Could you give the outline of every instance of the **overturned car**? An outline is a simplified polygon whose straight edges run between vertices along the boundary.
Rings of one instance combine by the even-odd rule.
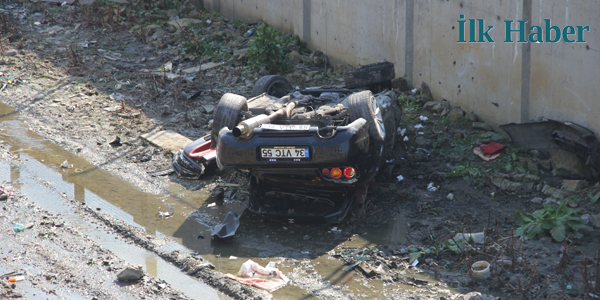
[[[380,77],[369,83],[370,89],[342,87],[323,87],[296,89],[283,76],[269,75],[258,80],[249,100],[242,96],[228,93],[222,96],[215,111],[211,134],[191,143],[175,155],[173,165],[179,174],[187,177],[200,175],[207,164],[214,160],[219,168],[235,168],[250,175],[250,195],[249,210],[269,218],[302,221],[322,221],[336,223],[342,221],[354,203],[363,203],[369,185],[393,149],[396,135],[395,128],[400,113],[394,92],[388,89],[390,78]]]

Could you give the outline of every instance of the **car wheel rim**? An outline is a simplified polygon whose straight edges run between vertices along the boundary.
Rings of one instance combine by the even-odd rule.
[[[381,112],[380,108],[375,97],[372,97],[371,100],[373,109],[373,113],[374,119],[376,126],[378,132],[382,138],[385,138],[385,129]]]

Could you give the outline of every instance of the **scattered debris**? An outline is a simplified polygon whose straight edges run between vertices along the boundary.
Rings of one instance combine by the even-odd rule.
[[[168,211],[167,212],[163,212],[159,210],[161,209],[159,206],[157,216],[163,219],[167,219],[173,216],[174,214],[174,210],[172,206],[173,205],[169,205],[168,207]]]
[[[226,216],[224,220],[221,224],[213,226],[211,230],[211,237],[217,237],[223,239],[230,238],[234,236],[240,224],[239,218],[236,212],[229,212]]]
[[[438,186],[437,188],[434,184],[434,182],[430,182],[427,187],[428,192],[429,191],[432,191],[433,192],[438,190]]]
[[[495,159],[501,155],[507,148],[508,146],[498,143],[494,142],[490,142],[492,143],[473,148],[473,153],[478,156],[485,161],[490,161]]]
[[[275,268],[275,262],[269,262],[266,267],[263,267],[251,260],[247,260],[241,267],[238,276],[228,273],[226,276],[242,283],[272,292],[286,285],[290,281],[279,269]]]

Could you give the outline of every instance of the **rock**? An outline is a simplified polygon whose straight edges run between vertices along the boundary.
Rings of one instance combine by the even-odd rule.
[[[433,142],[433,141],[422,136],[417,136],[415,139],[415,143],[420,146],[422,147],[426,147],[428,148],[432,146]]]
[[[549,185],[545,185],[542,189],[542,191],[541,192],[546,195],[550,196],[557,199],[563,199],[570,196],[572,194],[571,193],[564,190],[557,189],[550,186]]]
[[[483,122],[473,122],[472,124],[472,128],[487,131],[492,131],[492,127]]]
[[[588,187],[588,182],[584,180],[564,180],[562,185],[562,189],[569,191],[576,192],[578,192],[584,188]]]
[[[600,228],[600,214],[596,214],[598,215],[590,216],[589,219],[589,224],[596,228]]]
[[[199,19],[202,17],[202,16],[198,10],[194,9],[193,9],[187,14],[188,18]]]
[[[571,152],[561,149],[552,155],[551,159],[552,171],[553,175],[572,179],[591,178],[592,176],[592,171],[589,166],[586,166],[581,158]]]
[[[398,89],[401,91],[408,91],[410,90],[410,86],[407,80],[408,79],[406,79],[402,77],[397,77],[399,78],[396,78],[391,81],[392,88],[397,89]]]
[[[457,121],[462,118],[463,118],[465,114],[463,110],[457,107],[455,107],[450,110],[448,114],[448,119],[452,121]]]
[[[193,25],[197,24],[202,23],[202,21],[197,19],[186,18],[182,18],[182,19],[173,20],[168,22],[167,23],[170,32],[181,31],[182,28],[187,28],[192,26]]]
[[[7,51],[5,55],[8,56],[13,56],[17,55],[17,50],[13,49],[12,49],[8,51]]]
[[[269,73],[266,69],[262,68],[264,69],[259,70],[258,74],[261,76],[265,76],[269,74]]]
[[[499,188],[503,190],[513,191],[517,191],[523,187],[523,183],[514,182],[507,179],[494,176],[493,178],[492,176],[492,184]]]
[[[460,300],[496,300],[500,298],[490,295],[482,294],[479,292],[469,292],[469,293],[462,295],[460,295],[455,299]]]
[[[233,51],[233,55],[234,59],[241,60],[242,60],[247,57],[247,52],[249,48],[244,48],[240,49],[236,49]]]
[[[540,197],[536,197],[532,199],[531,198],[530,202],[535,204],[539,204],[542,203],[543,199]]]
[[[206,111],[205,112],[210,114],[211,113],[215,110],[215,106],[211,104],[205,104],[201,106],[203,107],[202,108]]]
[[[474,112],[470,112],[467,116],[468,120],[471,122],[478,122],[479,118],[478,117]]]
[[[143,270],[141,265],[130,265],[119,273],[117,276],[118,280],[122,282],[133,281],[141,279],[144,275]]]
[[[428,85],[424,82],[422,82],[420,90],[421,90],[420,93],[422,97],[424,102],[432,101],[434,100],[430,89]]]
[[[291,61],[295,64],[302,62],[302,58],[301,54],[297,51],[294,50],[289,53],[289,57]]]
[[[443,111],[444,109],[443,105],[439,102],[435,101],[429,101],[424,104],[423,108],[431,111],[439,113]]]

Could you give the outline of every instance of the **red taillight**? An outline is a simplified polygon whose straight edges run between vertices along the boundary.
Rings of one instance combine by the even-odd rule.
[[[328,176],[330,173],[329,169],[323,169],[322,172],[323,175]]]
[[[351,167],[346,167],[348,168],[345,168],[343,173],[346,178],[353,178],[356,174],[356,173],[355,169]]]
[[[338,168],[332,168],[330,173],[332,178],[337,179],[339,179],[342,175],[342,171]]]

